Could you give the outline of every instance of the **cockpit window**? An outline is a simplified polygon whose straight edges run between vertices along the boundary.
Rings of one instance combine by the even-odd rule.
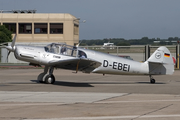
[[[45,51],[48,52],[58,54],[59,52],[59,46],[57,44],[51,43],[53,44],[48,45],[45,47]]]
[[[66,47],[62,47],[61,50],[61,54],[67,54],[67,50]]]
[[[73,46],[71,46],[64,44],[59,44],[54,43],[50,44],[45,47],[45,51],[48,52],[56,54],[61,54],[69,56],[73,56],[76,57],[77,53],[77,48]]]
[[[78,54],[80,58],[87,58],[87,54],[86,56],[85,52],[79,50],[79,54]]]

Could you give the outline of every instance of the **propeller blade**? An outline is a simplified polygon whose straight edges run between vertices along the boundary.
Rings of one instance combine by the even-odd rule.
[[[11,45],[12,49],[15,45],[16,37],[18,35],[15,34],[14,38]]]
[[[5,47],[7,47],[5,46],[9,43],[6,42],[1,44],[0,45],[0,46]]]
[[[10,50],[7,55],[7,58],[11,52]]]
[[[8,62],[8,57],[11,52],[10,50],[7,55],[6,62]]]
[[[14,37],[14,38],[11,44],[12,45],[6,46],[5,47],[5,48],[12,52],[16,51],[15,50],[15,45],[16,37],[16,33]]]

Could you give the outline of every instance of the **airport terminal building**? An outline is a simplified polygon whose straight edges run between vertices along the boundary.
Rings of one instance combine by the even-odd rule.
[[[72,15],[67,13],[38,13],[25,11],[16,10],[18,11],[10,11],[10,13],[0,11],[0,23],[1,25],[5,25],[9,30],[13,32],[13,37],[16,33],[17,35],[16,40],[16,44],[21,44],[39,46],[44,46],[50,43],[65,43],[69,45],[75,45],[79,43],[79,19]],[[1,63],[22,63],[22,61],[16,60],[13,54],[11,53],[8,58],[8,61],[7,58],[8,50],[1,48]]]
[[[9,30],[13,32],[13,35],[17,34],[17,37],[16,42],[37,43],[50,43],[54,42],[59,43],[65,43],[71,45],[73,45],[79,43],[79,19],[72,15],[67,13],[31,13],[19,12],[21,13],[15,12],[17,13],[0,13],[0,23],[1,25],[5,25]]]

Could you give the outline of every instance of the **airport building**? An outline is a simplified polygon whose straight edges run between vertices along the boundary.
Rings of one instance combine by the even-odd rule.
[[[79,43],[79,19],[72,15],[67,13],[36,13],[36,10],[13,10],[9,11],[0,11],[0,25],[5,25],[9,30],[13,32],[13,38],[16,33],[17,35],[16,40],[16,44],[21,44],[39,46],[44,46],[50,43],[65,43],[69,45],[75,45]],[[12,53],[10,54],[8,58],[7,57],[8,52],[5,48],[1,48],[1,63],[24,63],[24,62],[17,60]],[[9,45],[12,43],[8,43]]]
[[[29,43],[50,43],[54,42],[59,43],[65,43],[71,45],[73,45],[79,43],[79,19],[72,15],[67,13],[40,13],[21,11],[15,11],[11,13],[5,13],[1,12],[0,15],[0,23],[1,25],[5,25],[9,30],[13,32],[13,35],[17,34],[17,37],[16,42],[20,42],[20,43],[24,42]]]

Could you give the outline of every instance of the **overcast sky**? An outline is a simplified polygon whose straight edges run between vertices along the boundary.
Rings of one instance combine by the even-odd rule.
[[[0,10],[32,9],[36,9],[38,13],[69,13],[77,17],[81,18],[81,21],[86,20],[86,23],[80,23],[80,40],[85,39],[95,39],[114,38],[118,38],[133,39],[145,37],[154,38],[162,38],[160,39],[171,37],[180,37],[180,0],[0,0]]]

